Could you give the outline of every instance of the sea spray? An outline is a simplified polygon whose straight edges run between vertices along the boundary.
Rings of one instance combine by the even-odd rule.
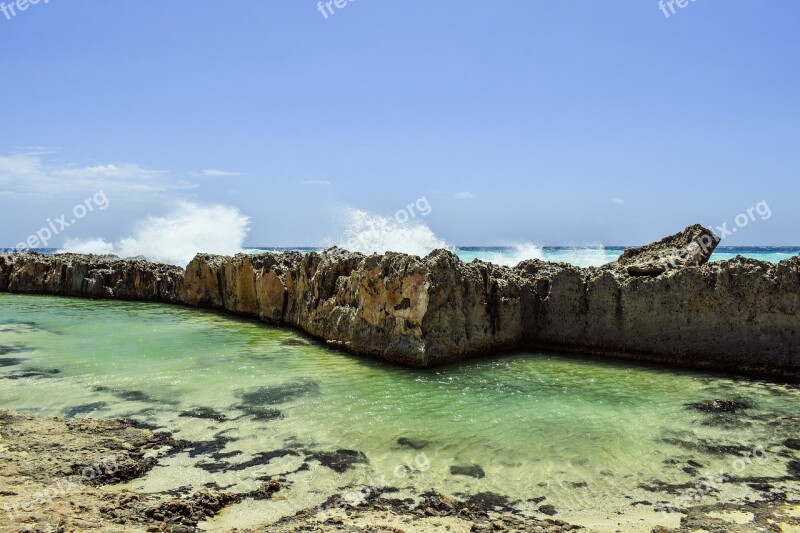
[[[542,247],[531,243],[519,243],[510,246],[506,249],[486,252],[481,255],[480,259],[492,263],[499,265],[513,267],[525,260],[532,259],[542,259]]]
[[[618,251],[608,251],[602,244],[588,244],[590,245],[574,246],[559,250],[557,254],[548,260],[555,261],[562,261],[583,268],[600,266],[616,260],[620,254]]]
[[[407,253],[411,255],[424,256],[438,248],[453,249],[450,244],[436,236],[434,232],[425,224],[418,220],[410,220],[406,222],[401,222],[394,218],[379,215],[351,207],[346,207],[339,213],[340,223],[342,227],[339,237],[328,237],[325,241],[328,246],[336,245],[348,250],[368,254],[378,253],[382,254],[388,251]]]
[[[614,261],[619,258],[623,248],[606,248],[601,245],[578,246],[568,247],[543,247],[530,243],[516,243],[518,244],[494,247],[459,247],[455,252],[465,263],[476,259],[502,266],[514,267],[524,260],[537,259],[549,262],[570,264],[575,266],[584,267],[600,266]]]
[[[165,216],[152,216],[138,224],[138,228],[134,235],[113,243],[104,239],[68,240],[62,252],[106,254],[114,254],[124,258],[143,256],[153,261],[181,266],[186,266],[198,252],[203,252],[224,255],[233,255],[242,251],[245,238],[249,230],[249,218],[233,207],[221,205],[205,206],[182,201],[174,211]]]

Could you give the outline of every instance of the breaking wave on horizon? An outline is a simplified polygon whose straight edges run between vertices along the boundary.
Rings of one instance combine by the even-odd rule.
[[[337,246],[350,251],[368,254],[381,254],[391,251],[424,257],[434,250],[443,248],[454,251],[454,247],[446,241],[440,238],[421,220],[415,219],[405,222],[400,222],[391,217],[379,215],[348,206],[338,213],[340,227],[338,236],[331,236],[325,239],[325,246]]]
[[[244,251],[244,242],[249,230],[250,219],[234,207],[221,205],[205,206],[182,201],[174,211],[165,216],[152,216],[140,222],[134,235],[115,242],[110,242],[102,238],[68,240],[60,252],[69,252],[89,254],[112,254],[123,258],[144,257],[152,261],[184,267],[200,252],[224,255],[232,255]]]
[[[543,248],[538,245],[530,243],[518,243],[503,247],[481,248],[477,249],[471,248],[465,248],[456,250],[456,254],[465,261],[469,261],[475,259],[503,266],[513,267],[517,266],[520,262],[531,259],[543,259]]]

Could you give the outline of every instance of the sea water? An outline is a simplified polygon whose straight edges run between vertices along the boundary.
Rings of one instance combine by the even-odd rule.
[[[197,490],[207,485],[237,491],[253,490],[271,476],[284,476],[281,501],[244,501],[203,526],[216,530],[264,523],[322,503],[335,495],[354,500],[371,487],[391,486],[412,497],[430,489],[460,497],[488,492],[506,497],[517,507],[535,514],[539,505],[554,505],[561,519],[588,525],[599,531],[641,527],[641,520],[676,525],[681,514],[661,515],[658,502],[672,502],[705,476],[723,472],[742,478],[782,478],[795,453],[784,447],[786,439],[800,437],[800,391],[791,385],[595,358],[531,351],[481,358],[432,370],[412,370],[338,352],[293,331],[195,309],[147,303],[98,301],[2,294],[0,298],[0,406],[37,414],[73,417],[131,417],[198,444],[165,460],[127,488],[140,491]],[[718,492],[697,503],[737,502],[760,495],[743,482],[721,484]],[[740,411],[709,413],[697,407],[715,399],[739,402]],[[797,494],[797,481],[774,481],[775,489]]]
[[[582,246],[540,246],[532,244],[520,244],[512,246],[489,246],[485,247],[465,246],[448,248],[466,263],[476,259],[505,266],[515,266],[522,261],[532,259],[565,263],[581,267],[600,266],[617,260],[626,248],[619,246],[606,247],[600,245]],[[800,254],[800,247],[719,247],[711,257],[711,262],[726,260],[739,256],[776,263]],[[245,249],[249,253],[296,251],[304,253],[312,251],[322,252],[324,248],[287,248],[262,247]]]

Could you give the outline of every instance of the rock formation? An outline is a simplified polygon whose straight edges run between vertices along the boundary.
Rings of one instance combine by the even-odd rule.
[[[617,263],[620,267],[625,267],[630,275],[658,275],[671,269],[687,266],[699,266],[707,263],[720,240],[713,232],[699,225],[694,225],[677,234],[667,237],[660,241],[640,248],[630,248],[624,251]]]
[[[334,248],[321,253],[272,253],[226,257],[200,254],[184,269],[102,256],[18,254],[0,256],[0,292],[157,301],[224,310],[275,325],[296,327],[341,349],[411,366],[426,367],[502,350],[534,347],[621,357],[686,366],[771,375],[793,380],[800,379],[800,257],[774,264],[741,258],[715,263],[706,263],[720,239],[700,226],[691,226],[682,232],[645,247],[627,250],[618,261],[601,267],[583,268],[531,259],[511,269],[476,260],[466,264],[449,251],[436,250],[424,258],[395,253],[367,256]]]

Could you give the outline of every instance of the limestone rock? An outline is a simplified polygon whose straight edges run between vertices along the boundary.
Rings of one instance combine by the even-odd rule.
[[[525,261],[512,269],[477,260],[466,264],[449,251],[437,250],[423,258],[396,253],[368,256],[335,248],[320,252],[220,256],[200,254],[184,269],[140,261],[95,256],[23,254],[0,255],[0,291],[19,293],[158,301],[211,308],[257,319],[271,324],[298,328],[337,348],[410,366],[428,367],[487,353],[532,347],[620,357],[678,365],[764,374],[800,380],[800,257],[774,264],[741,258],[715,263],[706,263],[718,239],[699,225],[650,245],[626,251],[618,262],[594,269],[536,260]],[[670,263],[679,250],[689,250]]]
[[[625,251],[617,262],[617,266],[627,269],[628,273],[635,276],[644,275],[657,275],[672,269],[690,266],[698,266],[706,264],[721,240],[714,233],[700,225],[695,224],[676,234],[665,238],[660,241],[638,248],[630,248]]]
[[[154,263],[143,260],[121,260],[112,256],[105,256],[70,254],[45,255],[33,252],[28,253],[0,256],[0,290],[17,293],[58,295],[91,298],[112,298],[130,300],[162,301],[172,303],[177,302],[177,282],[185,276],[182,268]]]

